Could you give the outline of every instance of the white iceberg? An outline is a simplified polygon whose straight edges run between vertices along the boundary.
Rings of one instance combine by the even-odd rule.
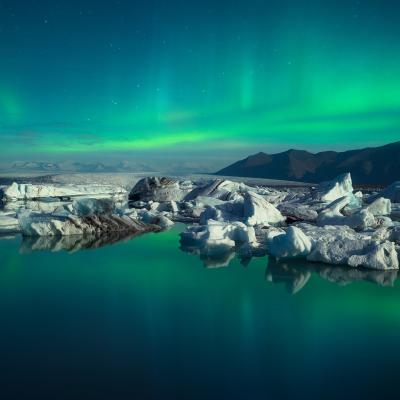
[[[298,228],[294,226],[291,226],[287,228],[286,232],[274,236],[268,245],[268,254],[280,259],[281,258],[292,258],[305,257],[310,253],[312,245],[311,240]]]
[[[0,234],[18,233],[20,230],[18,218],[16,217],[15,213],[9,212],[11,213],[0,213]]]
[[[126,194],[126,190],[120,187],[109,185],[87,184],[89,185],[49,185],[19,184],[14,182],[13,184],[3,189],[1,194],[6,201],[43,199],[52,198],[69,198],[81,196],[114,196]]]
[[[180,182],[177,180],[165,177],[146,177],[137,182],[129,194],[129,199],[133,201],[146,201],[144,202],[153,201],[157,202],[176,201],[180,201],[190,191],[190,186],[185,185],[181,187]]]
[[[344,196],[334,201],[319,213],[316,221],[318,226],[331,225],[346,225],[354,229],[360,230],[364,230],[368,228],[377,226],[377,222],[373,214],[367,209],[358,210],[345,216],[342,212],[349,204],[350,200],[348,196]]]
[[[114,205],[112,201],[108,199],[90,199],[81,199],[72,203],[60,207],[51,214],[34,212],[28,210],[19,212],[18,217],[19,225],[24,236],[56,236],[88,234],[94,234],[94,235],[125,231],[135,233],[156,230],[159,228],[137,220],[129,215],[117,214],[114,209]]]
[[[353,190],[352,181],[350,173],[346,173],[341,175],[330,181],[323,182],[316,187],[312,192],[312,199],[323,202],[331,202],[335,200],[344,196],[349,196],[355,198],[353,194]]]
[[[244,218],[247,224],[251,226],[260,225],[274,225],[282,223],[285,221],[285,217],[283,217],[280,211],[273,205],[267,202],[262,196],[250,191],[244,193],[244,202],[243,206]]]
[[[390,215],[391,213],[391,202],[390,200],[383,197],[379,197],[371,203],[367,208],[367,210],[375,216],[383,216]]]
[[[233,182],[228,180],[219,180],[218,179],[198,187],[194,189],[185,197],[185,201],[195,200],[200,197],[210,197],[226,201],[230,200],[234,200],[237,193],[247,191],[252,189],[250,187],[242,183]]]
[[[243,198],[241,198],[241,201],[228,201],[216,206],[207,206],[201,214],[200,217],[200,224],[207,224],[207,220],[213,220],[225,222],[235,221],[239,221],[243,222],[244,218],[244,209]]]
[[[59,216],[27,212],[19,214],[19,223],[23,236],[45,236],[93,234],[98,234],[123,231],[138,232],[156,231],[155,225],[148,225],[127,216],[119,216],[114,214],[108,215],[95,215],[88,217],[80,217],[72,214],[67,216]]]
[[[254,228],[246,226],[246,225],[240,222],[234,222],[230,223],[210,220],[206,225],[196,225],[188,226],[185,231],[181,233],[181,242],[200,246],[215,247],[223,249],[230,248],[247,243],[257,243]]]
[[[310,254],[307,256],[307,260],[315,262],[321,262],[329,264],[348,265],[354,267],[362,267],[380,270],[393,269],[398,269],[399,265],[397,254],[394,243],[386,240],[379,240],[371,235],[359,233],[347,226],[331,226],[317,227],[303,223],[296,225],[311,239],[312,247]]]

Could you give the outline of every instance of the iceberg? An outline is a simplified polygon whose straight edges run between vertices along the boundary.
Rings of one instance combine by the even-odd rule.
[[[127,231],[133,233],[159,230],[159,227],[139,221],[127,215],[119,215],[114,210],[114,204],[108,199],[89,199],[81,199],[60,207],[51,214],[36,212],[32,212],[28,210],[20,212],[18,216],[19,225],[24,236],[56,236],[89,234],[96,235]]]
[[[271,240],[268,246],[268,253],[278,259],[285,258],[283,259],[290,258],[306,257],[310,253],[312,245],[311,240],[298,228],[294,226],[291,226],[287,228],[286,232],[279,234],[275,235]]]
[[[398,269],[399,265],[397,253],[394,242],[383,239],[374,238],[370,235],[355,232],[354,230],[347,226],[331,226],[317,227],[303,223],[296,225],[311,239],[312,247],[310,254],[307,256],[307,260],[315,262],[320,262],[329,264],[346,265],[353,267],[362,267],[380,270]]]
[[[224,248],[222,249],[231,248],[246,243],[256,243],[256,240],[254,228],[246,226],[246,225],[240,222],[232,222],[232,223],[209,220],[206,225],[196,225],[188,226],[185,231],[180,234],[182,243],[188,243],[193,245],[215,247]]]
[[[273,205],[267,202],[262,196],[250,191],[244,193],[244,202],[243,207],[244,217],[247,224],[251,226],[260,225],[266,225],[264,226],[280,224],[284,222],[285,218],[277,208]]]
[[[153,201],[157,202],[176,201],[180,201],[188,193],[190,186],[185,185],[181,187],[180,182],[177,180],[165,177],[153,177],[144,178],[138,181],[129,194],[129,200],[136,202],[137,201],[146,201],[144,202]]]
[[[377,222],[373,214],[368,208],[364,209],[358,210],[348,215],[345,215],[341,212],[349,205],[350,201],[349,196],[344,196],[334,201],[319,213],[316,221],[318,226],[331,225],[346,225],[357,230],[364,230],[368,228],[377,226]]]
[[[245,184],[220,179],[204,182],[203,178],[197,181],[180,180],[166,177],[149,177],[139,180],[129,193],[129,201],[126,191],[116,186],[101,184],[54,184],[50,185],[14,184],[1,188],[2,197],[8,201],[0,215],[0,233],[20,232],[26,237],[32,237],[32,248],[65,249],[69,250],[94,247],[142,232],[166,230],[176,222],[190,223],[180,235],[181,249],[199,255],[207,266],[225,266],[237,254],[244,264],[254,256],[271,255],[270,260],[300,258],[314,262],[377,270],[394,270],[398,268],[397,252],[400,248],[400,224],[395,217],[400,214],[400,203],[394,203],[397,182],[381,192],[371,196],[354,193],[350,174],[343,174],[330,181],[322,183],[312,190],[302,188],[278,190],[266,187],[251,187]],[[62,239],[37,239],[44,236],[66,237]],[[81,235],[87,238],[76,239]]]
[[[353,190],[352,181],[350,173],[346,173],[341,175],[330,181],[323,182],[314,189],[311,194],[313,199],[317,201],[326,202],[331,202],[335,200],[344,196],[348,196],[355,199],[353,194]]]
[[[18,218],[17,218],[15,213],[11,212],[7,213],[0,213],[0,234],[3,234],[18,233],[20,230]]]
[[[146,232],[157,231],[160,229],[158,226],[146,224],[126,216],[119,216],[115,214],[105,215],[97,215],[82,217],[72,214],[65,216],[60,216],[28,212],[19,214],[19,223],[23,236],[42,236],[73,235],[92,234],[99,235],[103,233],[108,233],[124,231],[128,231],[133,233],[140,232]]]
[[[126,194],[126,190],[120,187],[109,185],[90,184],[86,185],[74,185],[70,184],[60,185],[47,185],[19,184],[14,182],[13,184],[2,189],[0,195],[5,201],[28,200],[48,199],[50,198],[67,199],[82,196],[114,196]]]
[[[242,192],[247,191],[252,189],[250,187],[242,183],[233,182],[228,180],[221,180],[217,179],[198,187],[194,189],[185,197],[185,201],[195,200],[200,197],[210,197],[226,201],[233,200],[238,192]]]

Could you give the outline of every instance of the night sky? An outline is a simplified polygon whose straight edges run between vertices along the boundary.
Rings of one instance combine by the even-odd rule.
[[[294,148],[313,150],[354,148],[382,144],[398,140],[400,136],[400,2],[393,0],[346,1],[336,0],[212,0],[148,0],[144,1],[68,0],[0,0],[0,135],[2,146],[2,158],[12,160],[127,159],[131,157],[185,159],[200,163],[205,160],[216,164],[260,151],[272,152]]]

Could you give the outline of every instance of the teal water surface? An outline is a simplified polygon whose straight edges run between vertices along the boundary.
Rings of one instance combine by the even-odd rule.
[[[178,226],[167,232],[145,235],[100,248],[74,252],[32,251],[21,245],[21,237],[0,240],[0,391],[2,399],[38,398],[164,399],[217,399],[368,398],[397,397],[397,379],[400,362],[400,286],[395,282],[396,274],[350,275],[340,270],[317,271],[321,266],[309,266],[296,263],[279,265],[266,258],[253,258],[245,268],[236,257],[224,268],[205,268],[199,257],[179,250]]]

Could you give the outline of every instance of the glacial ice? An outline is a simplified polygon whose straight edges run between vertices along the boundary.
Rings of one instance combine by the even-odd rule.
[[[305,221],[312,222],[316,221],[318,216],[318,212],[312,209],[310,206],[297,203],[285,202],[278,205],[277,207],[281,214],[286,217],[290,220],[297,221]]]
[[[174,201],[180,201],[189,192],[190,188],[185,184],[181,186],[180,182],[177,180],[164,177],[146,177],[137,182],[129,194],[129,200],[136,201],[146,201],[144,202],[153,201],[157,202]]]
[[[246,223],[251,226],[258,225],[273,225],[285,222],[285,220],[280,211],[273,205],[267,202],[262,196],[250,191],[244,193],[244,218],[246,219]]]
[[[341,197],[346,196],[354,197],[353,192],[352,180],[350,173],[346,173],[341,175],[330,181],[323,182],[316,187],[312,192],[312,199],[323,202],[331,202]]]
[[[377,226],[377,222],[373,214],[368,208],[358,210],[348,215],[343,215],[342,210],[349,205],[350,201],[349,196],[344,196],[334,201],[319,213],[316,221],[318,226],[331,225],[346,225],[357,230],[364,230],[368,228]]]
[[[6,213],[0,212],[0,234],[3,234],[16,233],[20,231],[18,219],[15,213],[11,212]]]
[[[125,195],[126,193],[125,189],[110,185],[100,185],[96,184],[86,185],[72,185],[68,184],[64,185],[47,185],[19,184],[14,182],[13,184],[7,187],[3,188],[0,197],[7,201],[44,199],[51,198],[68,198],[82,196],[110,196]]]
[[[88,198],[76,200],[72,203],[61,206],[51,214],[27,211],[21,211],[18,215],[18,220],[21,231],[24,236],[45,236],[94,234],[94,235],[125,231],[134,232],[156,231],[158,227],[137,220],[128,215],[118,214],[115,210],[113,201],[109,199],[99,199]]]
[[[312,249],[306,260],[331,264],[341,264],[356,267],[361,266],[367,268],[382,270],[389,269],[399,269],[399,264],[397,254],[394,243],[387,240],[375,238],[371,235],[363,233],[358,233],[347,226],[331,226],[317,227],[305,223],[301,223],[297,225],[312,241]]]
[[[322,183],[315,188],[278,189],[249,186],[245,184],[224,180],[215,180],[204,183],[204,179],[198,182],[162,177],[150,177],[139,180],[129,194],[129,202],[126,190],[110,185],[79,184],[69,185],[65,184],[49,185],[15,184],[2,188],[2,197],[7,200],[0,215],[0,233],[20,232],[25,236],[37,237],[24,243],[32,243],[32,248],[74,249],[95,247],[143,232],[167,229],[176,222],[186,222],[186,229],[181,234],[181,248],[200,256],[206,266],[225,266],[236,254],[245,265],[251,257],[271,255],[270,260],[298,258],[314,262],[358,268],[363,267],[379,271],[394,270],[399,268],[398,253],[400,246],[400,222],[396,220],[396,215],[400,215],[400,202],[395,204],[398,182],[373,195],[354,193],[350,174],[344,174],[331,181]],[[39,240],[37,236],[70,236],[72,238]],[[305,283],[306,279],[298,278],[296,289]],[[72,235],[84,235],[87,239],[73,239]],[[29,201],[38,198],[42,201]]]
[[[137,232],[157,231],[156,225],[149,225],[126,216],[119,216],[115,214],[105,215],[95,215],[86,217],[82,217],[72,214],[65,216],[60,216],[27,212],[28,213],[20,213],[19,220],[21,231],[24,236],[45,236],[95,234],[109,233],[122,231]]]
[[[391,202],[390,200],[383,197],[378,197],[377,199],[373,201],[370,205],[366,207],[369,212],[375,216],[386,216],[391,214]]]
[[[233,182],[228,180],[221,180],[217,179],[196,188],[186,195],[185,200],[187,201],[196,199],[200,197],[210,197],[226,201],[230,200],[234,200],[235,195],[239,192],[243,192],[248,191],[250,187],[242,183]]]
[[[294,226],[289,226],[285,233],[275,235],[270,242],[268,246],[268,253],[279,259],[282,258],[290,258],[305,257],[310,253],[312,245],[310,239],[298,228]]]

